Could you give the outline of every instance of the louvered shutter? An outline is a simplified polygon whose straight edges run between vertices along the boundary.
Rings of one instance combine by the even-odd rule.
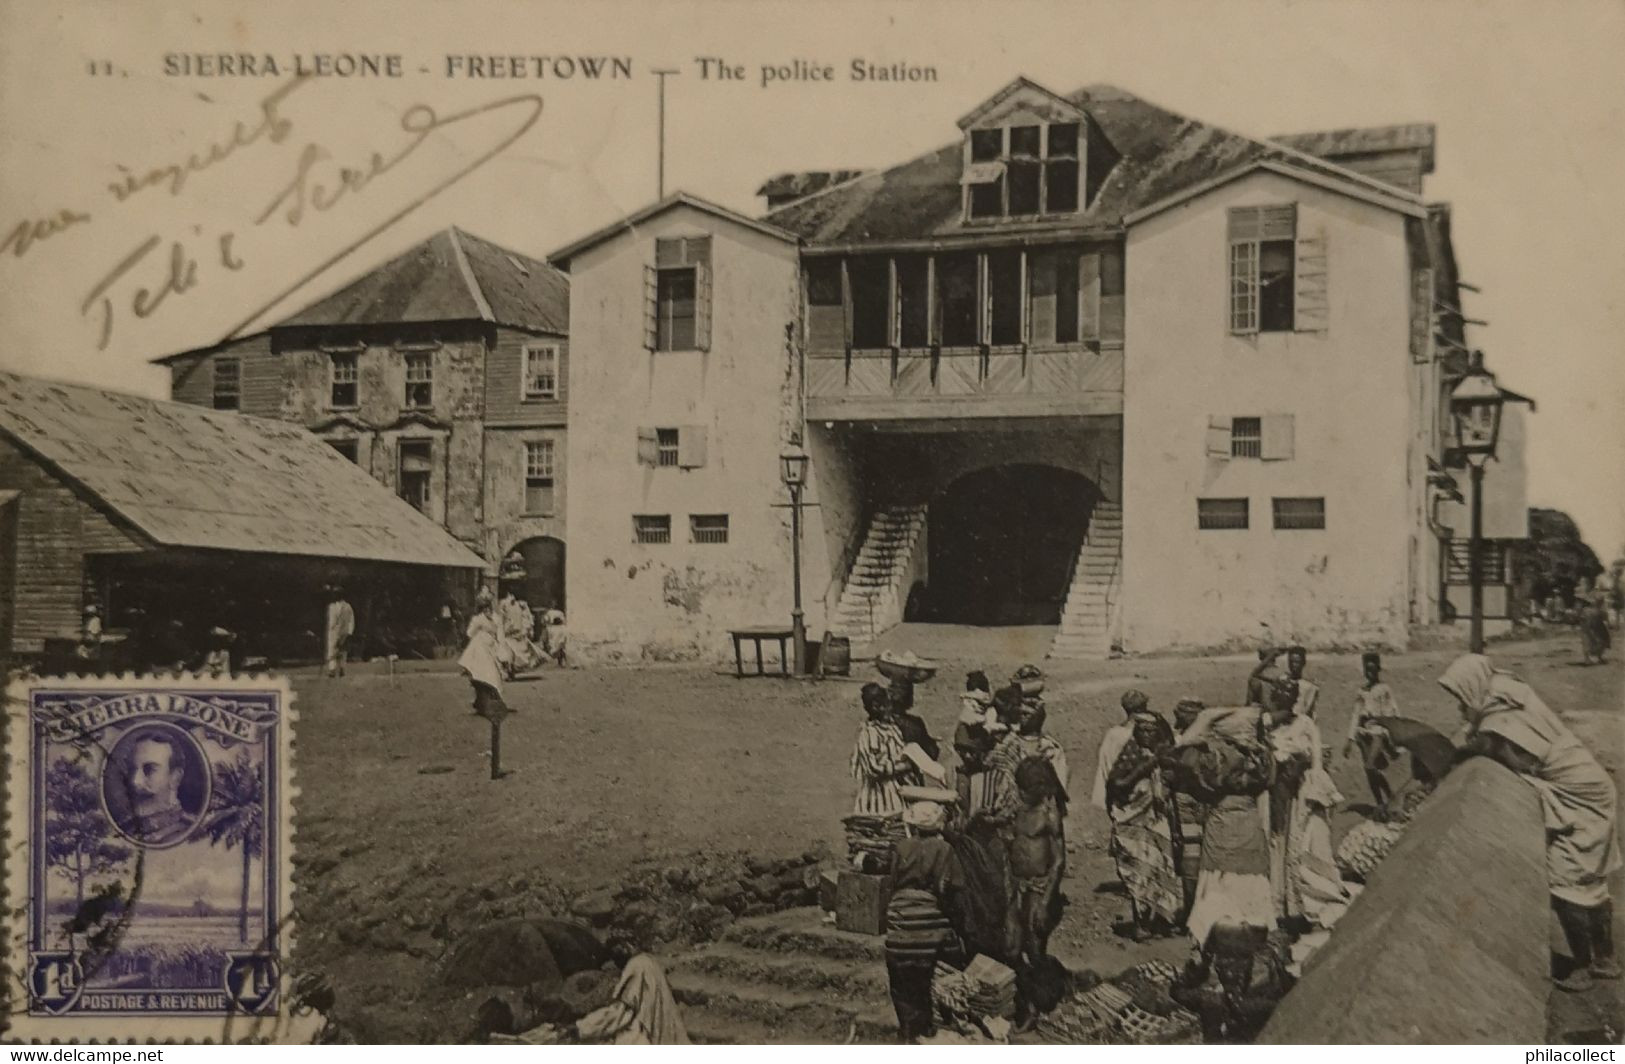
[[[1079,339],[1086,341],[1094,341],[1100,339],[1101,329],[1101,255],[1097,253],[1087,253],[1080,256],[1079,265]]]
[[[637,463],[653,467],[658,466],[658,434],[655,428],[640,427],[637,431]]]
[[[1294,311],[1294,326],[1296,331],[1323,332],[1329,327],[1328,254],[1328,240],[1323,230],[1317,234],[1301,237],[1296,240]]]
[[[1294,416],[1290,414],[1263,415],[1261,424],[1260,458],[1264,460],[1288,460],[1294,458],[1295,440]]]
[[[1206,455],[1210,458],[1230,459],[1232,451],[1232,430],[1231,419],[1214,417],[1209,419],[1205,440]]]
[[[686,257],[683,238],[658,238],[656,242],[656,259],[655,264],[657,268],[678,268],[686,265]]]
[[[1430,267],[1413,270],[1413,288],[1411,300],[1410,335],[1410,350],[1414,360],[1419,363],[1425,363],[1431,358],[1434,321],[1432,305],[1433,297],[1433,271]]]
[[[679,431],[678,448],[678,465],[682,468],[698,468],[706,465],[707,449],[707,429],[704,425],[681,426]]]
[[[978,258],[978,304],[980,309],[979,332],[980,343],[985,346],[991,346],[992,302],[989,263],[987,254],[980,254]]]
[[[711,270],[708,262],[697,262],[694,266],[695,276],[695,348],[701,351],[709,351],[711,345],[712,325],[712,293]]]
[[[658,275],[655,266],[644,265],[644,347],[652,353],[658,346]]]

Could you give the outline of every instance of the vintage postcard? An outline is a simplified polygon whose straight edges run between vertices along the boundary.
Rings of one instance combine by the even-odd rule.
[[[19,1037],[229,1039],[281,1029],[288,1010],[283,985],[292,948],[292,709],[287,684],[269,680],[125,676],[16,679],[7,693],[7,894],[11,910],[8,980],[18,997],[11,1030]]]
[[[188,1037],[343,1043],[1002,1044],[1611,1043],[1622,1033],[1619,783],[1625,724],[1625,420],[1625,214],[1612,199],[1625,160],[1618,2],[1183,0],[608,0],[0,2],[0,666],[14,682],[6,747],[7,1039]]]

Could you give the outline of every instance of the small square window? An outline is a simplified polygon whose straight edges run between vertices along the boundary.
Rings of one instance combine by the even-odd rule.
[[[1198,527],[1202,530],[1243,530],[1249,528],[1249,500],[1245,498],[1198,498]]]
[[[1003,129],[974,129],[971,134],[971,153],[973,161],[991,161],[999,159],[1003,153]]]
[[[728,542],[729,530],[729,516],[725,514],[714,514],[710,515],[690,515],[691,542],[697,544],[724,544]]]
[[[330,355],[331,367],[331,382],[330,405],[334,408],[352,408],[358,406],[358,356],[353,353],[336,353]]]
[[[1010,156],[1015,157],[1039,157],[1041,153],[1041,127],[1036,125],[1029,126],[1015,126],[1010,128]]]
[[[669,544],[671,540],[671,515],[633,515],[635,543],[644,544]]]
[[[1274,528],[1280,530],[1320,530],[1325,528],[1324,497],[1278,498],[1273,499]]]
[[[353,463],[359,463],[359,451],[358,440],[352,439],[332,439],[327,441],[332,448],[345,458]]]
[[[657,446],[657,467],[678,467],[680,457],[680,431],[675,428],[661,428],[656,430]]]
[[[1048,129],[1047,158],[1077,158],[1080,139],[1080,123],[1066,123],[1064,124],[1051,124]]]
[[[239,358],[222,356],[213,360],[213,375],[212,403],[214,409],[234,411],[240,409],[241,388],[241,364]]]
[[[1231,424],[1231,456],[1237,458],[1260,458],[1262,453],[1262,418],[1251,418],[1233,418]]]
[[[433,407],[433,355],[429,353],[412,353],[405,356],[406,374],[405,404],[408,409],[425,409]]]

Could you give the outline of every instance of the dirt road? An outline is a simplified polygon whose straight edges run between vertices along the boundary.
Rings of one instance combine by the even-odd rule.
[[[447,1018],[457,1012],[433,983],[434,958],[461,929],[492,916],[557,910],[568,893],[619,881],[631,865],[681,861],[697,851],[742,850],[769,856],[799,853],[822,842],[836,850],[853,789],[846,767],[859,720],[858,689],[868,669],[850,679],[815,682],[743,680],[701,666],[551,671],[537,681],[509,686],[509,700],[519,711],[503,728],[503,761],[515,774],[497,783],[488,779],[488,724],[471,714],[467,683],[449,670],[386,676],[365,666],[344,681],[297,675],[301,955],[335,982],[341,1015],[362,1036],[391,1040],[456,1038]],[[1086,807],[1100,735],[1118,719],[1121,692],[1138,687],[1165,713],[1181,695],[1225,705],[1242,697],[1250,659],[1228,658],[1049,664],[1049,730],[1068,750],[1075,796],[1068,910],[1055,947],[1068,961],[1110,971],[1152,955],[1179,953],[1182,943],[1137,948],[1110,931],[1128,910],[1123,898],[1096,890],[1111,879],[1104,816]],[[1492,647],[1497,661],[1520,672],[1561,712],[1617,779],[1624,750],[1620,664],[1582,669],[1574,638]],[[964,669],[982,666],[997,680],[1022,663],[1042,641],[986,639],[959,631],[911,628],[903,637],[922,653],[941,645],[952,652],[937,679],[917,689],[917,708],[940,738],[951,736]],[[1434,682],[1455,651],[1431,651],[1390,658],[1387,677],[1404,712],[1451,731],[1456,711]],[[1341,746],[1359,676],[1358,655],[1315,656],[1308,673],[1322,688],[1318,720],[1335,753]],[[1338,757],[1331,772],[1350,802],[1368,801],[1359,765]]]

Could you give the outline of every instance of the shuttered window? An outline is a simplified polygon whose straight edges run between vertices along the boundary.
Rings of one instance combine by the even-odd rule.
[[[1493,540],[1481,540],[1480,545],[1480,562],[1483,583],[1487,585],[1508,584],[1507,551],[1505,543]],[[1451,585],[1470,585],[1471,539],[1454,538],[1449,541],[1446,559],[1446,580]]]
[[[1238,417],[1231,420],[1230,456],[1236,458],[1258,458],[1261,454],[1262,422],[1260,418],[1252,417]]]
[[[657,466],[674,468],[678,466],[680,439],[679,429],[674,428],[657,428],[656,432],[657,442]]]
[[[213,361],[212,405],[215,410],[239,410],[241,401],[241,363],[239,358],[234,356],[217,356]]]
[[[1272,500],[1274,528],[1278,530],[1321,530],[1326,528],[1324,497],[1277,497]]]
[[[1202,498],[1197,500],[1198,506],[1198,527],[1202,530],[1243,530],[1249,528],[1249,500],[1245,498]]]
[[[645,276],[646,345],[657,351],[710,350],[712,328],[711,237],[662,238],[656,241],[655,265]]]
[[[1298,261],[1296,206],[1279,206],[1231,208],[1228,215],[1230,332],[1241,334],[1294,330],[1297,326],[1294,310],[1297,290],[1295,279]]]
[[[689,425],[687,426],[643,428],[638,429],[638,460],[640,464],[661,468],[698,468],[706,465],[707,451],[707,431],[705,426]]]

